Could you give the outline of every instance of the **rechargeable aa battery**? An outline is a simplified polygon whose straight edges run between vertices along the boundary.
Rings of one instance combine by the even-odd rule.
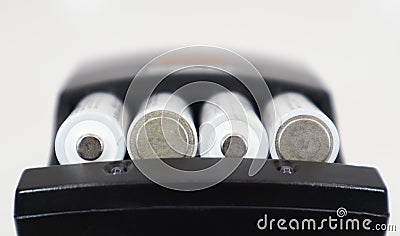
[[[55,140],[55,150],[57,158],[60,164],[67,164],[82,163],[96,161],[110,161],[121,160],[124,158],[126,150],[122,122],[123,105],[120,99],[111,94],[103,92],[97,92],[88,95],[81,100],[73,111],[58,129]]]
[[[139,112],[130,125],[127,136],[127,147],[129,155],[133,159],[162,158],[168,158],[191,157],[195,156],[197,152],[197,141],[198,143],[197,133],[190,108],[183,98],[170,93],[159,93],[151,96],[148,100],[143,102]]]
[[[264,123],[271,136],[271,157],[275,159],[295,160],[325,162],[334,162],[338,154],[340,143],[338,132],[332,121],[311,101],[302,94],[291,92],[287,92],[274,97],[273,101],[275,105],[276,114],[275,119],[271,118],[274,114],[274,107],[272,102],[266,105],[264,117],[267,117]]]
[[[248,99],[238,93],[230,92],[222,92],[213,96],[203,105],[200,118],[201,124],[199,130],[200,138],[199,149],[201,157],[233,157],[256,158],[267,158],[269,149],[268,136],[266,131]]]

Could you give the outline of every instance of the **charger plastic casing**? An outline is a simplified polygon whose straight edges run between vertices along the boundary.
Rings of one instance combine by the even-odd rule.
[[[311,218],[318,220],[330,217],[337,217],[337,210],[342,207],[348,211],[344,219],[371,219],[373,224],[387,223],[389,215],[387,189],[377,170],[373,168],[345,165],[340,151],[335,163],[322,163],[274,160],[269,159],[255,176],[249,176],[248,171],[253,160],[244,159],[239,166],[227,179],[212,187],[198,191],[175,191],[160,186],[150,181],[139,171],[126,154],[125,160],[114,162],[101,162],[67,165],[59,165],[53,149],[48,167],[24,170],[16,190],[14,213],[16,228],[19,235],[161,235],[165,234],[196,235],[200,234],[223,235],[260,235],[268,233],[298,234],[351,235],[384,235],[385,231],[357,231],[331,230],[327,227],[318,231],[282,231],[277,228],[260,230],[257,224],[266,215],[270,218],[298,219]],[[112,93],[123,100],[133,77],[145,63],[158,54],[133,55],[94,63],[84,66],[75,73],[61,91],[56,112],[55,132],[82,98],[95,91],[103,91]],[[299,92],[307,97],[335,123],[332,100],[328,92],[316,77],[302,68],[288,63],[277,63],[274,59],[244,55],[258,69],[268,85],[273,96],[288,91]],[[226,75],[200,70],[179,73],[160,85],[158,91],[171,91],[186,83],[195,80],[204,80],[203,72],[207,74],[207,79],[221,84],[231,90],[242,94],[252,100],[250,95],[236,79],[227,80]],[[175,167],[187,170],[204,168],[218,161],[218,158],[207,158],[175,159],[171,158],[165,161]],[[199,112],[201,107],[193,106],[194,113]],[[149,162],[155,160],[139,160]]]

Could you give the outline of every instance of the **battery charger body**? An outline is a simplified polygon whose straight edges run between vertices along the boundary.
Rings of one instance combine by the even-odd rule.
[[[386,224],[389,216],[387,189],[377,170],[373,168],[347,165],[343,163],[342,151],[334,163],[324,163],[276,160],[268,159],[255,176],[249,176],[249,170],[252,160],[244,159],[233,173],[226,179],[212,187],[197,191],[175,191],[158,185],[147,179],[126,155],[125,160],[114,162],[98,162],[68,165],[59,165],[53,149],[50,156],[49,167],[26,169],[22,175],[16,190],[14,216],[18,235],[72,235],[125,235],[186,234],[218,234],[249,235],[270,233],[356,235],[384,235],[386,231],[368,230],[348,230],[332,229],[327,226],[322,229],[304,231],[298,230],[283,230],[269,220],[313,219],[317,221],[336,217],[338,221],[348,219],[356,219],[360,222],[368,218],[375,224]],[[72,76],[60,94],[57,107],[55,127],[55,132],[85,95],[98,91],[106,91],[114,94],[123,100],[134,77],[140,70],[155,54],[148,54],[127,56],[116,59],[102,61],[83,66]],[[274,59],[253,56],[245,56],[257,69],[267,84],[273,96],[289,91],[297,92],[306,96],[335,123],[333,104],[330,94],[317,77],[303,68],[285,63],[276,63]],[[206,79],[224,86],[230,90],[243,94],[251,100],[251,95],[240,82],[220,72],[205,68],[201,69],[181,71],[159,85],[156,92],[172,91],[187,83]],[[175,167],[186,169],[201,169],[216,163],[220,158],[173,158],[165,161]],[[346,209],[346,217],[338,217],[338,209]],[[194,105],[194,114],[199,113],[200,107]],[[155,161],[143,159],[137,161],[148,162]],[[253,78],[247,78],[250,84]]]

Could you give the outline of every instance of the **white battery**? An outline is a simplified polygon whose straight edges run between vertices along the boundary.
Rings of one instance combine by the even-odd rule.
[[[307,98],[301,94],[293,92],[287,92],[274,97],[273,102],[268,103],[264,110],[264,123],[270,135],[270,140],[271,148],[270,152],[273,159],[297,160],[323,162],[334,162],[338,155],[340,143],[338,131],[332,121],[317,107]]]
[[[123,159],[126,151],[122,121],[124,111],[122,101],[115,96],[111,94],[103,92],[96,92],[86,96],[81,100],[73,111],[63,123],[58,130],[55,140],[55,150],[57,158],[60,164],[68,164],[83,163],[95,161],[114,161]],[[129,116],[125,115],[124,119]]]
[[[191,110],[186,101],[177,95],[169,93],[159,93],[153,95],[147,100],[143,102],[136,116],[129,127],[127,138],[127,147],[129,155],[133,159],[167,158],[192,157],[196,155],[198,143],[197,131],[194,122]]]
[[[250,102],[243,96],[237,93],[231,92],[222,92],[213,96],[203,105],[200,120],[201,122],[199,130],[200,138],[199,147],[200,157],[232,157],[255,158],[268,158],[269,142],[267,133],[259,118],[255,112]]]

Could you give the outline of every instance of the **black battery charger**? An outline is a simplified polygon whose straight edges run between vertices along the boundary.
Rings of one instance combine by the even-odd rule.
[[[256,175],[250,177],[248,173],[252,160],[244,159],[236,170],[227,179],[216,185],[206,189],[191,192],[175,191],[160,186],[147,179],[132,162],[126,153],[126,160],[115,162],[97,162],[85,164],[59,165],[53,149],[49,167],[26,169],[22,175],[16,191],[14,217],[18,234],[23,235],[39,234],[76,235],[134,235],[219,233],[224,234],[244,235],[272,233],[313,234],[384,235],[386,231],[376,230],[375,226],[387,223],[389,214],[386,186],[375,168],[344,165],[341,151],[335,163],[324,163],[277,160],[269,159]],[[117,60],[107,60],[85,66],[74,74],[62,91],[59,98],[55,129],[57,130],[79,101],[87,94],[97,91],[107,91],[123,99],[133,77],[147,61],[152,58],[152,54],[125,56]],[[258,70],[267,83],[273,96],[288,91],[294,91],[306,95],[334,122],[334,113],[330,95],[315,76],[302,68],[284,63],[277,63],[268,58],[248,56],[249,60]],[[185,70],[173,75],[158,85],[157,91],[171,91],[189,82],[206,79],[221,84],[230,90],[238,92],[252,99],[248,91],[236,80],[214,70],[203,69]],[[186,158],[174,158],[164,161],[173,166],[182,169],[200,169],[216,163],[220,159]],[[358,222],[358,228],[348,229],[346,224]],[[282,228],[276,223],[280,220],[286,223]],[[200,109],[194,105],[194,114]],[[335,224],[337,228],[331,227],[327,223]],[[301,228],[304,221],[308,228]],[[151,162],[155,160],[139,160],[145,162]],[[292,228],[288,222],[294,222]],[[296,221],[300,222],[297,228]]]

